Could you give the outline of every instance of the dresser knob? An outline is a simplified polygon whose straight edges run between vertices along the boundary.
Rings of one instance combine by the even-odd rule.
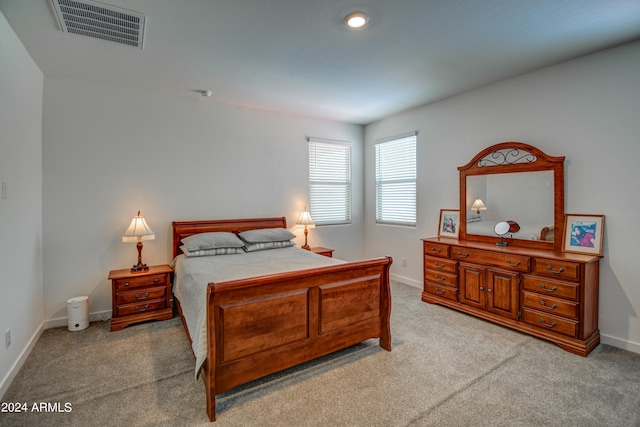
[[[160,279],[156,278],[154,279],[154,283],[156,283],[160,281],[158,280]]]
[[[130,285],[129,281],[128,283],[127,281],[124,285],[124,287],[129,287]]]

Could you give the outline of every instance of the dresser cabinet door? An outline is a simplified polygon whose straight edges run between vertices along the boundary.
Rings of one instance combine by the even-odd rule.
[[[481,309],[485,309],[486,305],[486,282],[485,278],[486,272],[486,268],[472,264],[460,263],[460,274],[459,278],[460,292],[460,302],[473,307]]]
[[[516,320],[518,319],[518,288],[519,277],[518,273],[494,269],[489,269],[487,275],[487,310],[498,315]]]

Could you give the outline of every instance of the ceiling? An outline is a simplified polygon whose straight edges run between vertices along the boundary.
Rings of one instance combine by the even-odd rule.
[[[211,101],[360,124],[366,124],[406,109],[425,104],[508,78],[607,48],[640,39],[640,0],[180,0],[105,0],[101,2],[146,15],[146,25],[143,49],[61,32],[50,0],[0,0],[0,9],[45,76],[57,76],[174,92],[182,96],[202,97],[195,90],[212,90]],[[346,14],[360,9],[369,15],[369,26],[359,30],[350,30],[342,23]]]

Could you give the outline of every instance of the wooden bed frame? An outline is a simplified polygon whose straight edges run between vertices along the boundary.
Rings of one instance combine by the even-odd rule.
[[[391,351],[390,315],[391,311],[391,297],[389,283],[389,270],[392,260],[389,256],[375,259],[219,283],[209,283],[207,294],[207,329],[208,353],[201,374],[206,390],[207,411],[210,421],[216,421],[216,395],[248,382],[353,345],[371,338],[380,338],[379,345],[386,350]],[[236,233],[252,229],[286,227],[286,218],[272,218],[173,222],[173,255],[180,254],[180,240],[190,235],[206,232],[229,231]],[[191,338],[178,300],[173,298],[190,342]]]

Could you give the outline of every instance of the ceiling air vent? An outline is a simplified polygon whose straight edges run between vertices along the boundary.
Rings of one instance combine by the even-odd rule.
[[[142,14],[87,0],[80,1],[68,0],[51,0],[57,17],[63,32],[72,33],[142,48],[145,18]]]

